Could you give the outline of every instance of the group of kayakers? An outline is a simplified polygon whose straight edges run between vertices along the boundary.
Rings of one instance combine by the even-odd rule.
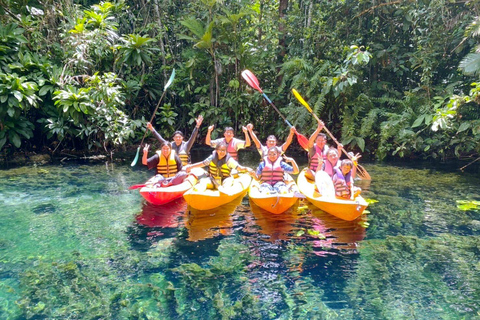
[[[232,186],[236,172],[247,172],[254,178],[261,182],[260,191],[271,193],[284,193],[288,192],[284,179],[284,173],[299,174],[299,167],[293,158],[285,156],[285,152],[291,143],[296,132],[295,127],[291,127],[289,134],[284,144],[278,147],[276,137],[272,135],[268,136],[264,146],[254,133],[252,124],[241,127],[246,140],[235,138],[233,127],[226,127],[222,138],[211,140],[211,134],[215,126],[209,125],[205,143],[215,149],[210,156],[201,162],[191,163],[190,152],[204,118],[200,115],[195,119],[196,125],[188,141],[184,141],[184,134],[179,131],[174,132],[172,143],[167,141],[153,128],[152,123],[147,123],[147,127],[160,143],[160,149],[152,157],[148,157],[150,145],[146,144],[143,150],[142,163],[150,169],[156,168],[156,178],[155,185],[159,187],[165,187],[182,183],[193,168],[208,167],[207,174],[199,177],[199,181],[195,188],[199,190],[214,189],[221,185],[225,187]],[[335,196],[351,200],[357,191],[353,185],[356,170],[353,161],[349,159],[339,160],[343,146],[339,143],[337,148],[330,148],[327,144],[327,137],[321,131],[325,124],[319,120],[317,128],[308,141],[308,151],[309,163],[306,174],[309,179],[314,180],[318,171],[325,171],[335,184]],[[238,163],[238,150],[250,147],[252,139],[261,157],[261,161],[255,171]],[[350,158],[356,159],[360,156],[357,155]]]

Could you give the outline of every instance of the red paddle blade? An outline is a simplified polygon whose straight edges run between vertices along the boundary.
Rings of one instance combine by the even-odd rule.
[[[303,135],[297,132],[296,135],[298,141],[301,147],[306,151],[308,151],[308,146],[309,140]]]
[[[145,184],[136,184],[138,185],[133,185],[128,188],[131,190],[132,190],[144,187],[147,185]]]
[[[242,71],[241,75],[250,86],[261,93],[263,93],[262,89],[260,88],[258,79],[256,77],[250,70],[246,69],[247,70]]]

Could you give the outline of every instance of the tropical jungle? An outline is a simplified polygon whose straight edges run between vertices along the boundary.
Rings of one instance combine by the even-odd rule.
[[[198,0],[194,1],[164,0],[97,1],[93,0],[0,0],[0,320],[47,319],[295,319],[480,319],[480,96],[480,2],[472,0]],[[192,164],[213,154],[206,141],[220,137],[229,126],[241,140],[249,123],[262,143],[272,133],[282,142],[293,136],[292,124],[298,132],[286,154],[304,168],[308,157],[298,137],[311,135],[322,120],[329,135],[357,156],[359,173],[368,173],[369,179],[357,179],[365,204],[361,215],[350,221],[321,210],[298,191],[297,201],[286,211],[275,215],[255,205],[247,191],[230,203],[207,210],[195,209],[181,197],[161,206],[146,202],[141,191],[153,174],[138,157],[141,148],[150,143],[152,153],[160,147],[147,126],[148,121],[168,141],[178,129],[189,137],[194,129],[199,131],[191,152]],[[239,152],[239,163],[256,169],[260,159],[253,146]],[[257,79],[244,77],[246,70]]]
[[[298,129],[307,133],[315,128],[315,121],[293,97],[290,88],[296,88],[307,100],[314,111],[347,147],[364,153],[364,159],[382,160],[390,158],[449,160],[454,159],[476,160],[480,149],[480,125],[478,101],[480,63],[479,42],[479,3],[475,1],[434,0],[430,1],[228,1],[209,0],[189,1],[130,1],[106,2],[84,1],[0,1],[0,147],[5,160],[18,151],[56,155],[74,150],[112,155],[138,143],[172,70],[176,69],[177,77],[156,113],[154,123],[162,135],[169,136],[175,130],[189,131],[196,115],[202,114],[207,121],[215,124],[219,134],[226,125],[239,129],[242,124],[255,123],[261,137],[272,133],[283,139],[288,133],[283,122],[241,78],[241,70],[250,69],[258,76],[263,89]]]

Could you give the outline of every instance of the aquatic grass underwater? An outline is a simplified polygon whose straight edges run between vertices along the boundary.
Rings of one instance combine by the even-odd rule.
[[[137,190],[128,190],[128,186],[146,181],[150,173],[144,170],[120,165],[65,164],[60,166],[24,167],[0,171],[0,305],[0,319],[480,319],[480,213],[476,206],[461,207],[458,201],[479,201],[479,177],[460,173],[389,165],[365,165],[374,180],[370,184],[360,181],[365,197],[379,201],[368,206],[369,213],[352,222],[343,221],[302,202],[288,213],[273,216],[251,205],[247,198],[233,205],[206,213],[188,209],[182,200],[165,209],[146,205]]]

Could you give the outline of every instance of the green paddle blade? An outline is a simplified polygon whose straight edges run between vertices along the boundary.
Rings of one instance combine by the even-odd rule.
[[[175,69],[173,69],[172,73],[168,81],[164,87],[164,91],[170,86],[173,81],[175,77]]]
[[[136,155],[134,159],[131,164],[132,167],[135,166],[138,160],[139,156],[139,154],[141,146],[140,145],[137,149]]]

